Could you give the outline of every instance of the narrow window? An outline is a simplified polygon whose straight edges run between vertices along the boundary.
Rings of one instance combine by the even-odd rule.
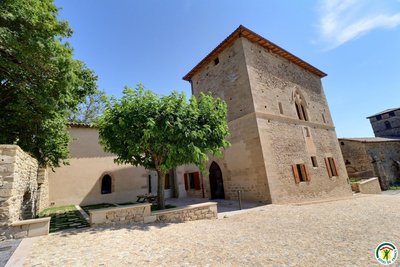
[[[170,189],[170,176],[171,175],[167,174],[165,176],[165,181],[164,188],[165,190]]]
[[[346,160],[345,163],[345,165],[351,165],[351,162],[348,160]]]
[[[310,131],[308,127],[304,127],[305,132],[306,136],[306,137],[310,137]]]
[[[305,108],[302,104],[301,107],[301,108],[303,119],[306,121],[308,121],[308,116],[306,112]]]
[[[219,58],[218,57],[214,59],[214,65],[220,64],[219,63]]]
[[[280,114],[283,114],[283,110],[282,103],[280,102],[278,103],[279,109]]]
[[[101,184],[101,194],[110,194],[112,190],[112,180],[110,176],[108,175],[104,175],[106,176],[103,176]]]
[[[344,142],[340,142],[340,143],[343,147],[345,145]]]
[[[317,159],[316,156],[312,156],[311,159],[313,167],[318,167]]]
[[[300,111],[299,104],[296,103],[295,105],[297,114],[299,119],[302,120],[302,117]]]
[[[294,164],[296,165],[292,165],[293,175],[294,173],[295,182],[298,183],[303,182],[310,181],[310,177],[309,177],[307,169],[305,165],[306,164]]]
[[[326,122],[326,120],[324,114],[322,112],[321,116],[322,114],[322,119],[325,124]]]
[[[390,122],[389,121],[385,121],[385,125],[386,129],[391,129],[392,127]]]
[[[337,165],[335,159],[331,157],[327,157],[329,158],[325,158],[326,167],[327,169],[328,175],[330,178],[334,176],[338,176]]]

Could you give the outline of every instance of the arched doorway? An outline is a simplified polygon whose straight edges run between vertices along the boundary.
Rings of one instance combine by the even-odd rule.
[[[112,193],[112,180],[111,176],[107,174],[103,176],[101,184],[101,194],[108,194]]]
[[[224,193],[223,179],[221,170],[217,163],[213,162],[212,163],[209,170],[210,189],[211,193],[211,199],[223,199],[225,198]]]

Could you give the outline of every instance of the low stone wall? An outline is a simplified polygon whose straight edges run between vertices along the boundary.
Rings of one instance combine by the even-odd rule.
[[[137,204],[119,207],[114,207],[102,209],[91,210],[89,211],[90,221],[90,225],[92,226],[104,224],[121,223],[144,223],[146,217],[151,217],[151,203],[145,203],[141,204]]]
[[[196,204],[183,207],[170,209],[159,211],[151,213],[156,216],[156,221],[161,222],[179,222],[199,220],[206,219],[217,219],[218,214],[217,213],[217,202],[205,202],[207,203]]]
[[[44,217],[44,218],[25,220],[16,222],[11,224],[11,225],[10,233],[11,231],[14,239],[15,238],[20,239],[18,238],[32,237],[44,235],[48,235],[49,234],[49,230],[51,217]]]
[[[373,177],[375,178],[372,178],[358,182],[359,186],[360,193],[367,194],[381,194],[381,188],[379,183],[379,179],[377,177]]]
[[[206,203],[196,204],[183,207],[168,209],[160,211],[151,212],[151,203],[136,204],[127,206],[92,210],[89,211],[91,226],[106,224],[129,223],[140,223],[163,222],[180,222],[205,219],[217,219],[217,202],[208,202]]]

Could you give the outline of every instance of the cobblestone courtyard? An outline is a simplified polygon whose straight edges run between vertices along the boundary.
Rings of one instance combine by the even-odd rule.
[[[400,248],[400,195],[365,195],[345,200],[306,205],[271,205],[260,207],[248,212],[222,219],[210,221],[197,221],[178,224],[153,224],[142,226],[130,226],[126,225],[110,228],[83,229],[76,232],[58,233],[39,238],[35,241],[23,266],[154,266],[158,265],[169,266],[291,266],[379,266],[374,257],[374,248],[383,241],[390,241]]]

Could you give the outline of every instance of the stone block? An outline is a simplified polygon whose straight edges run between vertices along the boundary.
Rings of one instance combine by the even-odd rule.
[[[157,220],[157,216],[153,216],[155,215],[151,216],[145,216],[144,219],[144,223],[151,223],[156,221]]]

